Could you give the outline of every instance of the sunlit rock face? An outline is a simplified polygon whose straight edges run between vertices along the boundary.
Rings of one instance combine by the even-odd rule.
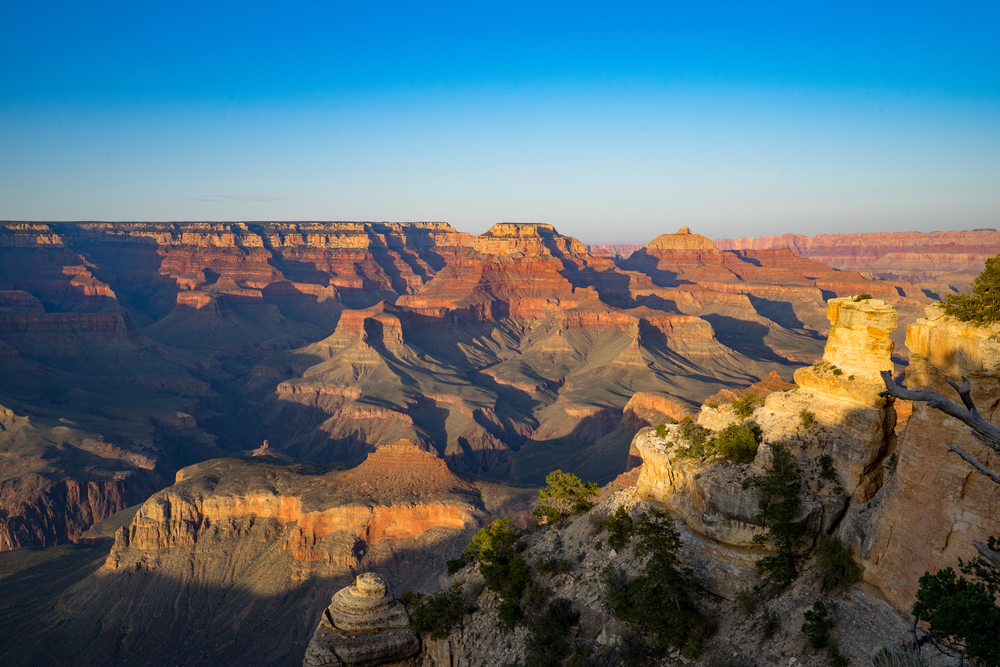
[[[893,346],[889,336],[898,323],[895,311],[880,300],[831,299],[827,310],[832,328],[821,363],[796,371],[794,387],[774,379],[751,388],[765,400],[751,415],[762,428],[765,442],[785,441],[798,463],[803,479],[798,520],[804,523],[812,539],[837,529],[852,498],[857,503],[866,502],[876,494],[882,482],[881,462],[893,442],[894,408],[879,395],[879,370],[892,368],[891,357]],[[682,455],[682,450],[687,444],[680,435],[680,426],[666,426],[666,437],[657,436],[653,428],[642,429],[632,443],[643,461],[637,485],[639,495],[658,501],[679,514],[688,527],[712,546],[712,556],[727,575],[713,583],[724,596],[728,590],[726,576],[741,582],[746,575],[747,550],[765,529],[759,522],[758,492],[742,485],[749,476],[762,473],[770,458],[770,448],[761,445],[753,462],[743,465]],[[736,392],[712,397],[720,402],[704,405],[697,423],[716,432],[739,421],[730,402],[740,395]],[[820,479],[820,458],[827,455],[833,470],[832,478]],[[803,420],[804,412],[812,416],[812,425]]]
[[[886,471],[886,485],[869,508],[863,507],[853,514],[845,532],[863,557],[866,580],[877,586],[895,604],[905,609],[913,602],[920,575],[975,558],[972,540],[985,541],[989,535],[1000,535],[1000,487],[977,472],[946,446],[951,441],[994,471],[1000,470],[1000,457],[972,436],[968,427],[940,411],[918,402],[913,404],[913,413],[898,441],[896,469]],[[931,306],[924,317],[908,327],[906,340],[911,353],[905,384],[910,389],[931,389],[960,404],[960,399],[944,378],[950,377],[960,383],[963,376],[969,379],[973,399],[987,421],[1000,424],[998,405],[1000,394],[1000,325],[981,327],[945,316],[939,307]]]
[[[335,594],[330,605],[325,611],[306,651],[302,667],[373,667],[394,664],[416,655],[420,649],[420,642],[416,634],[409,630],[409,617],[404,607],[390,594],[384,578],[377,574],[369,572],[359,575],[354,584],[342,589]]]

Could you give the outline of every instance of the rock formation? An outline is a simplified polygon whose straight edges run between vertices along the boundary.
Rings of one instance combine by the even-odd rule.
[[[887,481],[870,509],[853,511],[843,530],[863,559],[866,579],[878,587],[895,604],[906,607],[913,601],[920,575],[973,559],[972,540],[985,541],[988,536],[1000,536],[1000,488],[979,474],[947,448],[947,442],[954,442],[994,470],[998,469],[997,454],[977,440],[964,425],[924,403],[917,403],[896,448],[898,462],[885,471]],[[1000,325],[978,326],[946,316],[938,306],[928,306],[926,316],[908,327],[906,340],[911,354],[904,385],[911,389],[929,389],[950,397],[955,395],[944,378],[969,378],[973,398],[985,419],[995,424],[1000,423],[1000,345],[997,341]]]
[[[162,486],[184,465],[244,450],[268,438],[275,453],[321,464],[357,465],[377,448],[405,438],[442,459],[454,470],[535,483],[558,465],[604,483],[626,469],[633,427],[619,427],[630,396],[646,393],[678,406],[678,414],[693,413],[704,399],[728,388],[747,386],[775,371],[788,379],[796,366],[818,357],[826,329],[824,295],[869,292],[889,300],[904,316],[927,300],[901,283],[878,282],[827,267],[784,250],[726,252],[689,230],[662,235],[618,265],[546,224],[499,223],[480,237],[458,232],[445,223],[56,223],[8,222],[0,224],[0,402],[42,425],[62,424],[93,435],[138,464],[119,481],[131,502]],[[94,452],[54,429],[50,439],[33,430],[31,439],[0,436],[1,466],[25,472],[39,459],[79,486],[102,482],[89,461]],[[34,529],[0,544],[52,543],[81,533]],[[68,515],[102,518],[81,507]],[[35,505],[53,509],[57,501],[42,499]],[[45,514],[30,522],[60,522]]]
[[[390,593],[383,577],[371,572],[358,575],[355,584],[343,588],[334,595],[331,604],[324,612],[318,627],[307,647],[303,667],[374,667],[391,664],[395,665],[416,655],[420,649],[420,639],[409,629],[409,618],[405,609]]]

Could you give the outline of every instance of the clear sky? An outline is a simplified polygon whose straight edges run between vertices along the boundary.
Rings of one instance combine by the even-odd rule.
[[[497,221],[548,222],[586,242],[643,242],[684,225],[711,237],[1000,227],[1000,3],[758,2],[413,2],[63,2],[0,0],[0,220],[441,220],[476,234]]]

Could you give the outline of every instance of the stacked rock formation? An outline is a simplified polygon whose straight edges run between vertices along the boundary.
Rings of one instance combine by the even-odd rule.
[[[308,646],[303,663],[303,667],[374,667],[382,665],[408,664],[408,660],[420,651],[420,640],[409,628],[409,617],[404,607],[389,592],[383,577],[374,573],[365,573],[358,576],[354,585],[343,588],[334,595],[330,606],[325,610],[319,625]]]

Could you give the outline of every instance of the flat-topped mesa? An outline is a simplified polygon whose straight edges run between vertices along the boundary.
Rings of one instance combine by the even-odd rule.
[[[474,246],[477,251],[490,255],[508,255],[518,253],[529,255],[558,253],[587,255],[586,246],[574,238],[559,234],[552,225],[544,223],[497,223],[484,233],[475,239]]]
[[[354,584],[342,589],[335,594],[307,648],[303,663],[303,667],[376,667],[380,665],[396,664],[416,655],[420,649],[420,640],[409,628],[410,620],[405,608],[390,593],[383,577],[374,573],[363,573],[357,577]]]
[[[692,233],[689,227],[685,226],[680,229],[674,234],[662,234],[643,246],[649,251],[694,250],[713,253],[722,253],[712,240],[700,235]]]

